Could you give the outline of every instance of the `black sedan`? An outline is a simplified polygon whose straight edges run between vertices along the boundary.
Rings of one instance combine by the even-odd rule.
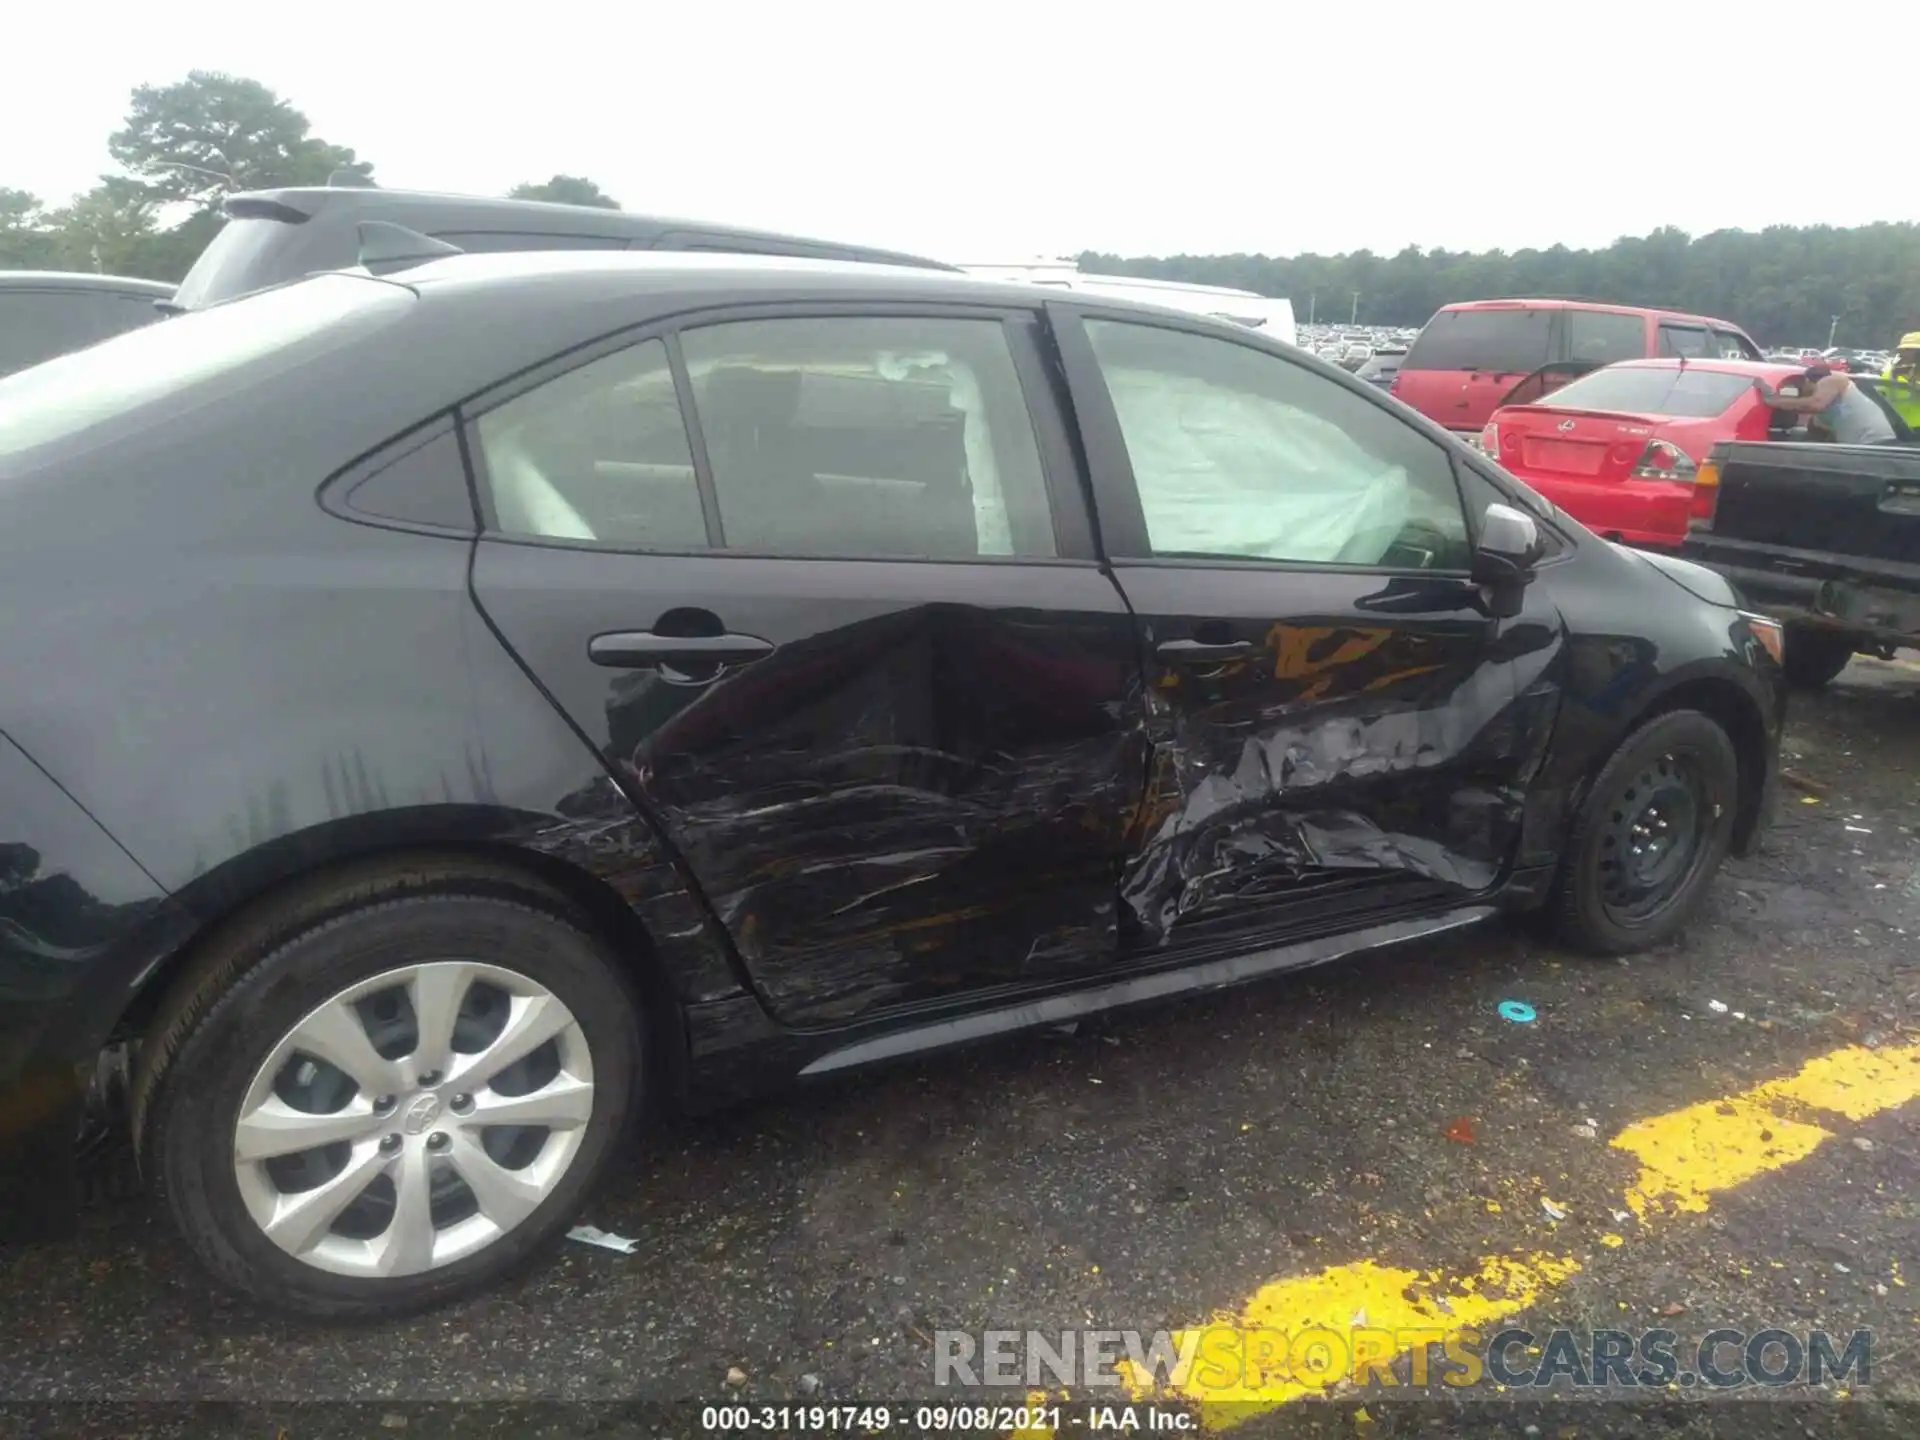
[[[374,1314],[433,1303],[489,1283],[562,1230],[643,1105],[708,1106],[801,1078],[1237,981],[1543,906],[1569,942],[1603,954],[1654,945],[1684,923],[1726,852],[1751,846],[1768,812],[1782,709],[1778,634],[1707,570],[1606,544],[1372,386],[1238,326],[903,267],[678,255],[448,256],[307,278],[134,332],[0,383],[0,1169],[16,1229],[71,1220],[72,1140],[101,1054],[132,1057],[126,1106],[144,1173],[210,1270],[253,1295],[313,1315]]]

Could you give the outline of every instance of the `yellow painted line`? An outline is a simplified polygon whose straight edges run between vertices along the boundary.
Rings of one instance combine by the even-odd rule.
[[[1426,1384],[1423,1333],[1438,1345],[1460,1332],[1505,1319],[1534,1304],[1545,1292],[1583,1270],[1577,1257],[1536,1252],[1484,1258],[1468,1273],[1389,1268],[1368,1259],[1262,1285],[1236,1312],[1220,1314],[1199,1328],[1193,1363],[1161,1378],[1120,1362],[1121,1379],[1135,1400],[1193,1404],[1207,1429],[1224,1429],[1359,1374],[1362,1381],[1401,1353],[1414,1355],[1414,1384]],[[1642,1169],[1626,1200],[1644,1227],[1666,1217],[1705,1211],[1712,1196],[1804,1159],[1834,1134],[1806,1116],[1819,1111],[1858,1121],[1920,1099],[1920,1045],[1872,1050],[1852,1046],[1811,1060],[1792,1076],[1634,1123],[1612,1138],[1612,1147],[1634,1155]],[[1601,1240],[1611,1250],[1624,1242],[1610,1233]],[[1192,1330],[1173,1335],[1176,1347],[1184,1346]]]
[[[1611,1140],[1612,1147],[1633,1154],[1642,1164],[1639,1178],[1626,1195],[1627,1208],[1644,1221],[1661,1212],[1696,1213],[1708,1210],[1709,1196],[1806,1157],[1833,1134],[1818,1126],[1780,1117],[1762,1103],[1743,1097],[1720,1101],[1710,1101],[1634,1123]]]
[[[1920,1046],[1873,1050],[1852,1046],[1811,1060],[1794,1075],[1721,1100],[1705,1102],[1631,1124],[1611,1141],[1613,1147],[1635,1155],[1643,1169],[1627,1195],[1627,1207],[1645,1221],[1660,1212],[1695,1213],[1707,1210],[1710,1196],[1802,1159],[1834,1136],[1830,1130],[1795,1116],[1796,1111],[1825,1111],[1856,1121],[1910,1102],[1920,1095]]]
[[[1920,1046],[1874,1049],[1851,1047],[1811,1060],[1792,1078],[1760,1087],[1755,1093],[1771,1101],[1785,1101],[1834,1112],[1856,1122],[1920,1098]]]
[[[1191,1370],[1177,1378],[1175,1391],[1154,1397],[1198,1401],[1206,1428],[1221,1428],[1303,1396],[1320,1393],[1341,1378],[1388,1364],[1401,1350],[1395,1340],[1412,1340],[1411,1332],[1424,1332],[1438,1345],[1450,1334],[1515,1315],[1582,1267],[1574,1258],[1535,1255],[1487,1257],[1473,1273],[1455,1276],[1383,1266],[1367,1260],[1265,1285],[1236,1314],[1202,1330]],[[1154,1395],[1153,1377],[1121,1361],[1122,1381],[1137,1399]]]

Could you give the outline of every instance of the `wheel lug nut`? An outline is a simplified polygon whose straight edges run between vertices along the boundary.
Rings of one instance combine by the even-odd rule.
[[[465,1113],[471,1110],[473,1105],[472,1097],[467,1094],[457,1094],[451,1099],[450,1108],[457,1113]]]
[[[426,1144],[429,1150],[438,1151],[445,1150],[449,1143],[448,1138],[443,1132],[432,1132],[427,1138]]]
[[[391,1154],[399,1151],[402,1144],[402,1137],[397,1134],[388,1134],[381,1139],[379,1148],[384,1153]]]
[[[438,1083],[441,1077],[438,1071],[430,1070],[419,1075],[417,1082],[421,1087],[429,1087]]]
[[[376,1098],[373,1102],[373,1108],[376,1113],[386,1113],[394,1107],[395,1101],[394,1097],[390,1095],[384,1095]]]

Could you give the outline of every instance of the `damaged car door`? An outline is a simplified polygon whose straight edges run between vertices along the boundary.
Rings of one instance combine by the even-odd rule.
[[[1520,614],[1498,619],[1469,575],[1474,542],[1450,450],[1373,398],[1299,360],[1194,327],[1067,306],[1048,307],[1085,443],[1104,545],[1135,615],[1145,666],[1151,758],[1147,795],[1122,882],[1135,947],[1227,945],[1358,928],[1454,904],[1495,887],[1519,837],[1525,787],[1541,761],[1557,697],[1550,670],[1561,627],[1543,586],[1530,586]]]
[[[1064,426],[1041,377],[1038,312],[954,307],[852,314],[841,299],[830,314],[789,306],[719,311],[572,354],[473,406],[469,443],[488,514],[472,572],[475,597],[510,646],[593,744],[687,869],[747,980],[773,1014],[790,1023],[841,1023],[909,1005],[1075,977],[1111,966],[1119,948],[1115,884],[1145,776],[1137,652],[1125,604],[1098,564]]]

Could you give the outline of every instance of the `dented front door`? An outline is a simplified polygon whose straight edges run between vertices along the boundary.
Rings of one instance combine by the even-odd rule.
[[[1467,576],[1472,541],[1449,450],[1377,401],[1306,363],[1181,325],[1062,309],[1052,319],[1087,448],[1104,540],[1133,613],[1144,662],[1151,752],[1146,798],[1123,877],[1122,899],[1138,946],[1199,943],[1254,931],[1278,937],[1353,928],[1482,894],[1496,884],[1518,841],[1525,789],[1542,755],[1557,695],[1550,676],[1559,627],[1539,586],[1520,618],[1494,620]]]

